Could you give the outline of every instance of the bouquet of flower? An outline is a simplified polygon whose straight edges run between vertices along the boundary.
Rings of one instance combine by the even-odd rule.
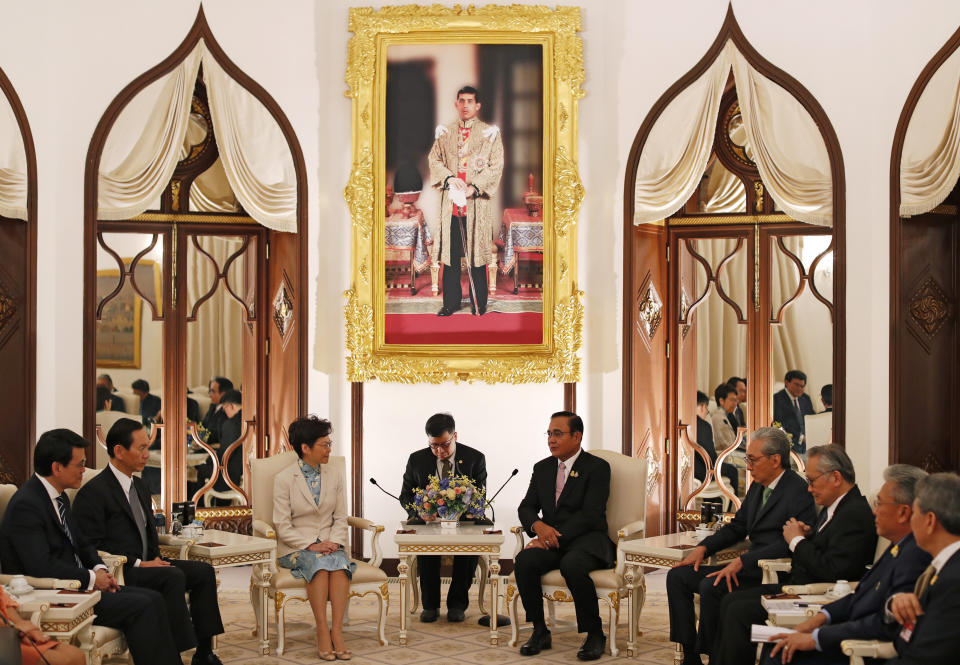
[[[481,517],[485,511],[485,490],[477,488],[473,481],[466,476],[453,476],[440,480],[436,475],[430,475],[426,488],[414,490],[415,497],[413,502],[406,507],[421,516],[434,516],[442,520],[457,519],[464,513],[469,517]]]

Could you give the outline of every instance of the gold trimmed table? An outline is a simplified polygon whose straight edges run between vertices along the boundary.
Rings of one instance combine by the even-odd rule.
[[[269,654],[268,623],[268,592],[272,575],[272,566],[276,556],[276,540],[210,529],[205,529],[203,535],[189,547],[188,556],[190,560],[206,562],[213,566],[219,573],[219,568],[253,565],[250,586],[250,598],[256,617],[260,651],[264,655]]]
[[[768,613],[768,622],[778,627],[793,628],[818,613],[823,606],[838,598],[822,594],[768,594],[761,596],[761,604]]]
[[[643,567],[662,568],[672,568],[684,558],[699,542],[700,538],[692,531],[688,531],[621,542],[619,547],[624,557],[626,568],[626,578],[630,581],[643,577]],[[704,559],[703,565],[723,565],[735,559],[748,550],[749,544],[746,540],[729,548],[723,549]],[[629,599],[629,625],[627,651],[629,655],[635,654],[637,645],[637,607],[632,593]]]
[[[100,591],[83,592],[52,589],[36,589],[29,593],[16,597],[19,613],[25,617],[38,613],[40,614],[38,624],[43,632],[60,642],[69,642],[80,634],[80,643],[85,642],[80,631],[89,631],[95,618],[94,607],[100,599]]]
[[[499,555],[504,539],[503,531],[495,527],[467,524],[461,524],[454,528],[441,528],[438,523],[408,526],[402,521],[394,539],[398,549],[399,559],[398,569],[400,586],[400,622],[399,645],[406,646],[408,617],[406,592],[412,557],[419,555],[476,555],[486,560],[490,579],[490,643],[495,647],[498,643],[497,621],[500,574]]]

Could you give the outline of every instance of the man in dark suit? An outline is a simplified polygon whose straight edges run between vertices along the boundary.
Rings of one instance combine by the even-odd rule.
[[[100,601],[94,606],[95,624],[117,628],[123,632],[135,665],[181,665],[181,660],[170,639],[170,627],[163,599],[156,591],[129,586],[119,587],[73,517],[65,490],[79,488],[85,467],[85,451],[89,444],[71,430],[59,429],[46,432],[40,438],[34,451],[34,474],[11,498],[0,526],[0,559],[4,572],[33,576],[77,580],[83,589],[101,591]]]
[[[670,639],[683,647],[685,665],[701,665],[699,653],[710,653],[720,618],[719,609],[722,598],[736,586],[743,588],[760,585],[762,575],[756,564],[759,559],[783,557],[790,553],[782,535],[783,524],[793,518],[812,523],[815,518],[815,507],[804,480],[789,468],[789,441],[785,433],[776,427],[758,428],[750,438],[747,448],[746,463],[752,474],[753,482],[733,520],[704,540],[683,560],[668,573],[666,582],[670,622]],[[704,558],[748,538],[750,542],[750,550],[723,567],[701,565]],[[700,594],[700,616],[699,629],[696,625],[693,594]]]
[[[413,453],[409,456],[403,478],[400,500],[410,519],[419,517],[411,506],[414,500],[414,489],[427,487],[430,475],[441,479],[455,475],[469,477],[479,489],[484,489],[487,476],[485,457],[481,452],[457,441],[455,421],[449,413],[437,413],[428,419],[425,426],[428,446]],[[478,556],[455,556],[451,582],[447,596],[447,621],[460,622],[464,620],[469,601],[469,591],[478,561]],[[436,621],[439,615],[440,599],[440,556],[417,556],[417,564],[423,607],[419,620],[425,623]]]
[[[732,376],[727,380],[727,384],[733,387],[737,391],[738,404],[734,412],[735,417],[739,427],[746,427],[746,422],[745,413],[743,407],[746,403],[747,397],[747,388],[746,379],[738,376]]]
[[[113,393],[117,392],[109,374],[102,374],[97,377],[96,382],[97,387],[103,386],[108,392],[110,396],[111,404],[108,410],[122,412],[126,411],[125,399]]]
[[[606,461],[581,449],[584,428],[582,419],[572,412],[562,411],[552,415],[547,435],[551,455],[535,464],[527,492],[518,509],[520,521],[525,531],[533,538],[515,559],[516,583],[528,620],[533,623],[533,635],[520,649],[521,655],[530,656],[552,647],[552,637],[544,621],[541,575],[558,568],[573,596],[579,632],[588,634],[577,656],[581,660],[595,660],[602,656],[606,642],[599,614],[595,585],[589,576],[590,571],[613,567],[615,560],[615,548],[607,533],[606,506],[610,490],[610,467]]]
[[[697,442],[705,451],[711,459],[711,463],[715,465],[717,457],[714,440],[712,426],[707,419],[709,415],[708,411],[709,397],[704,393],[697,390]],[[720,472],[735,495],[738,491],[738,471],[733,465],[724,463],[721,468]],[[699,454],[694,454],[694,477],[701,482],[706,476],[706,464]]]
[[[220,441],[220,426],[226,416],[222,409],[221,400],[222,396],[228,391],[234,388],[232,382],[228,379],[224,377],[216,377],[210,381],[208,388],[208,392],[211,402],[207,412],[203,417],[202,424],[210,433],[207,443],[215,443]]]
[[[782,528],[782,542],[792,553],[790,574],[783,584],[803,584],[861,579],[875,556],[877,536],[871,509],[855,483],[855,473],[852,462],[842,447],[831,444],[810,448],[806,474],[810,494],[822,509],[812,526],[796,519],[789,520]],[[769,584],[730,593],[720,604],[720,627],[711,655],[711,665],[740,665],[755,658],[756,646],[750,640],[751,624],[764,624],[768,615],[761,603],[761,594],[779,593],[781,584]]]
[[[140,398],[140,414],[143,424],[154,422],[161,409],[161,398],[150,393],[150,387],[148,382],[143,379],[137,379],[131,384],[131,389]]]
[[[884,625],[884,604],[891,594],[912,591],[917,579],[931,561],[930,555],[918,546],[910,528],[916,484],[928,474],[917,467],[902,464],[889,467],[884,471],[884,483],[877,495],[874,512],[877,534],[891,543],[870,570],[865,574],[855,592],[826,605],[814,616],[797,626],[794,633],[775,636],[776,644],[765,646],[761,665],[781,665],[786,662],[803,665],[847,665],[849,658],[841,652],[841,643],[847,639],[888,640]]]
[[[784,384],[785,388],[774,395],[774,410],[773,421],[779,423],[782,428],[792,436],[792,442],[793,450],[802,455],[806,450],[804,416],[811,415],[815,413],[810,397],[804,392],[806,381],[806,375],[800,370],[790,370],[785,375]]]
[[[887,661],[887,665],[931,665],[956,662],[960,649],[960,631],[956,630],[960,622],[960,477],[952,473],[936,473],[918,482],[911,526],[918,545],[934,558],[918,579],[913,592],[895,595],[888,601],[889,616],[898,657]]]
[[[217,600],[217,586],[215,572],[209,564],[195,561],[167,560],[160,557],[156,532],[153,526],[149,492],[143,482],[132,474],[143,470],[149,455],[149,440],[143,425],[132,419],[120,419],[111,428],[106,438],[110,464],[80,489],[74,501],[74,514],[81,529],[98,549],[126,556],[124,575],[127,585],[155,590],[163,596],[177,651],[182,651],[197,647],[192,660],[193,665],[220,665],[220,661],[212,650],[212,637],[224,632]],[[185,592],[190,594],[190,610],[185,601]]]

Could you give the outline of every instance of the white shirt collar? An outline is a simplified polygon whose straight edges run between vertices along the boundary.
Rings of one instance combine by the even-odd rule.
[[[56,502],[56,501],[60,494],[48,480],[38,474],[37,476],[43,485],[52,501]],[[53,504],[56,506],[56,503]]]
[[[123,489],[124,493],[128,495],[133,481],[132,477],[125,474],[121,471],[111,462],[108,467],[114,474]]]
[[[782,470],[780,474],[766,487],[772,491],[773,491],[783,476],[786,470]]]
[[[960,549],[960,539],[942,549],[933,559],[931,563],[934,567],[937,573],[939,573],[948,560]]]
[[[565,461],[563,463],[565,467],[567,477],[569,477],[571,471],[576,461],[580,455],[582,451],[582,447],[577,449],[576,453]],[[558,469],[559,467],[560,461],[558,458]]]

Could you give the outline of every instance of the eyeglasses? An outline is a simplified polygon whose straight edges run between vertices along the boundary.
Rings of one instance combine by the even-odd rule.
[[[327,449],[332,449],[334,443],[332,439],[324,443],[319,442],[315,443],[313,447],[321,447]]]
[[[428,446],[433,450],[444,450],[448,448],[454,440],[455,436],[452,436],[443,442],[433,443],[428,443]]]
[[[824,477],[822,476],[829,475],[826,473],[822,473],[817,476],[812,478],[808,476],[805,479],[808,485],[809,486],[813,486],[819,478]]]
[[[549,430],[544,433],[547,438],[559,438],[566,434],[571,434],[571,431]]]
[[[762,454],[758,456],[746,455],[746,462],[748,466],[754,466],[760,459],[769,457],[771,456],[766,454]]]
[[[882,506],[886,506],[891,505],[895,506],[898,505],[908,505],[906,504],[901,504],[895,501],[882,501],[875,496],[871,502],[872,508],[878,508]]]

